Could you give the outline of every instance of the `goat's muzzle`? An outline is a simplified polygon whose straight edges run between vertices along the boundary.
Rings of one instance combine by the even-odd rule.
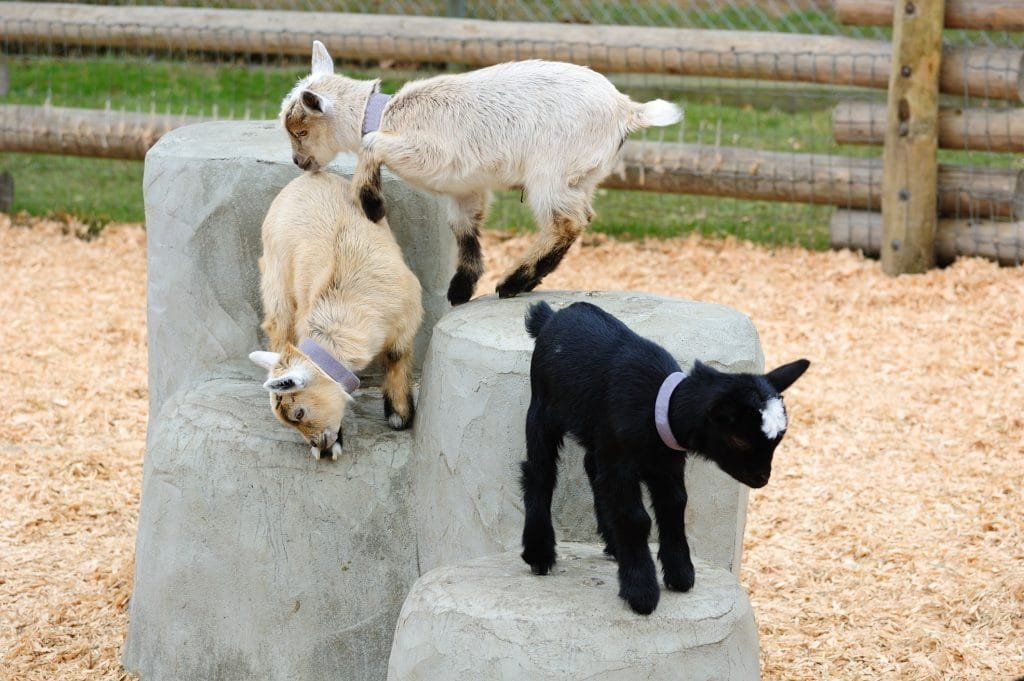
[[[304,157],[298,154],[293,154],[292,160],[294,164],[304,171],[319,171],[319,165],[313,157]]]

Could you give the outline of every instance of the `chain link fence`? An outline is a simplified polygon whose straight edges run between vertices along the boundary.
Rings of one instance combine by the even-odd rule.
[[[646,131],[628,142],[622,167],[598,193],[595,229],[634,236],[669,236],[693,231],[816,248],[847,245],[877,251],[881,177],[880,135],[884,130],[890,30],[887,26],[841,24],[836,0],[692,0],[680,2],[389,0],[382,2],[327,0],[216,0],[209,2],[172,1],[74,3],[84,13],[102,8],[111,13],[95,24],[69,18],[46,20],[48,3],[6,3],[34,20],[0,19],[3,62],[11,85],[0,101],[0,171],[10,170],[19,186],[14,205],[35,212],[61,211],[119,219],[141,219],[141,163],[95,157],[139,157],[165,127],[202,119],[272,119],[295,80],[307,74],[311,39],[323,39],[348,75],[383,79],[386,92],[409,80],[516,58],[558,58],[593,66],[636,100],[662,97],[682,104],[688,113],[682,125]],[[1002,262],[1020,262],[1021,170],[1017,130],[1022,39],[1016,31],[952,29],[944,33],[944,63],[951,71],[941,103],[946,114],[949,133],[940,152],[940,207],[951,252],[992,249]],[[513,229],[533,226],[517,192],[498,195],[490,219],[491,226]],[[148,8],[189,12],[150,27],[135,13]],[[102,119],[103,139],[83,140],[73,134],[94,124],[90,116]],[[40,177],[49,182],[43,203],[31,204],[31,183]],[[128,187],[104,202],[96,184]],[[455,20],[414,30],[416,18]],[[83,157],[37,155],[30,151],[70,151]],[[257,10],[263,24],[254,29],[244,10]],[[135,141],[134,152],[122,152],[118,135]],[[335,24],[336,12],[357,13]]]

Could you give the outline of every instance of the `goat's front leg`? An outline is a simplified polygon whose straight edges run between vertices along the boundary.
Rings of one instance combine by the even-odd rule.
[[[656,569],[647,543],[652,522],[643,504],[639,480],[634,471],[619,463],[615,470],[604,471],[598,479],[598,494],[608,516],[615,542],[616,558],[618,562],[619,596],[624,599],[635,612],[646,615],[654,611],[660,598]]]
[[[607,512],[597,492],[597,465],[594,452],[588,449],[585,453],[583,462],[594,496],[594,507],[598,533],[605,543],[604,553],[612,558],[616,556],[613,533],[607,518]]]
[[[457,305],[467,302],[471,298],[483,270],[483,261],[480,243],[480,227],[485,217],[490,195],[486,193],[478,193],[465,196],[453,197],[451,202],[449,223],[458,246],[458,261],[456,271],[451,280],[447,295],[450,304]]]
[[[555,536],[551,518],[551,503],[557,475],[558,448],[562,437],[545,418],[543,401],[534,394],[528,408],[526,424],[527,460],[521,464],[521,483],[524,499],[525,522],[522,539],[523,549],[521,556],[531,567],[534,574],[546,576],[556,561]]]
[[[695,573],[685,533],[684,515],[687,496],[684,484],[683,464],[681,459],[679,464],[670,474],[661,476],[652,476],[647,482],[659,531],[659,559],[662,565],[666,589],[687,592],[693,587],[695,580]]]
[[[351,186],[354,200],[361,206],[364,213],[371,222],[379,222],[385,215],[385,210],[381,184],[381,161],[377,159],[376,154],[370,149],[364,148],[359,151],[356,167]]]

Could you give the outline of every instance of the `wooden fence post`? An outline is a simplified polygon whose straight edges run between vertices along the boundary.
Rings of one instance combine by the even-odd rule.
[[[937,181],[938,99],[942,33],[945,0],[897,0],[894,7],[892,60],[888,92],[888,108],[883,161],[883,184],[882,199],[883,231],[881,258],[883,271],[891,275],[923,272],[935,265],[934,246],[937,223]]]

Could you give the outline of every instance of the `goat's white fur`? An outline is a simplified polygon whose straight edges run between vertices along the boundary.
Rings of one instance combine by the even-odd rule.
[[[762,420],[761,429],[768,439],[773,440],[781,433],[787,429],[787,418],[784,406],[782,400],[777,397],[773,397],[766,402],[765,407],[761,411]]]
[[[451,226],[460,244],[460,267],[475,284],[483,265],[463,251],[463,239],[473,239],[486,211],[491,190],[523,187],[541,234],[522,262],[504,278],[523,268],[528,281],[523,288],[498,292],[508,296],[531,288],[553,267],[593,216],[591,201],[595,187],[611,170],[619,148],[629,133],[645,127],[669,125],[682,119],[681,108],[661,99],[639,104],[617,90],[602,74],[569,63],[534,60],[505,63],[458,75],[443,75],[406,83],[383,109],[379,130],[361,135],[361,126],[368,97],[379,88],[379,80],[361,81],[334,74],[330,56],[320,41],[313,44],[312,72],[283,99],[281,117],[293,145],[293,160],[303,168],[316,169],[330,162],[340,152],[358,152],[361,158],[352,184],[355,192],[372,183],[381,163],[419,189],[452,197]]]
[[[311,444],[314,455],[329,448],[335,457],[340,447],[336,441],[349,397],[340,384],[332,380],[295,346],[303,336],[312,338],[353,372],[361,371],[379,354],[385,369],[383,391],[395,413],[389,415],[389,423],[396,428],[408,426],[412,417],[411,388],[411,351],[422,316],[421,288],[387,225],[371,223],[351,201],[347,181],[330,173],[305,173],[288,184],[274,200],[262,225],[261,289],[265,316],[263,324],[272,351],[257,351],[250,354],[252,361],[269,371],[267,383],[275,414],[285,423],[298,429]],[[287,419],[301,406],[304,419]]]

